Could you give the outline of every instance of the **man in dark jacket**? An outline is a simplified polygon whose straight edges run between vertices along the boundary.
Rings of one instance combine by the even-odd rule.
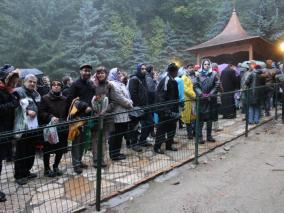
[[[93,84],[90,80],[91,76],[92,66],[88,64],[85,64],[80,67],[80,78],[74,82],[70,88],[70,92],[68,97],[67,100],[67,104],[68,108],[70,107],[71,103],[75,98],[79,98],[79,100],[76,104],[78,110],[81,117],[83,117],[90,116],[92,110],[91,106],[91,101],[93,97],[95,94],[95,88]],[[81,130],[80,129],[80,133],[75,139],[72,143],[72,165],[73,163],[74,170],[77,174],[81,174],[82,173],[82,169],[87,167],[87,165],[83,164],[82,161],[84,146],[83,134]]]
[[[249,99],[248,97],[249,111],[249,124],[258,124],[259,122],[261,111],[261,103],[263,95],[263,88],[260,87],[265,85],[265,74],[263,74],[263,71],[260,65],[256,65],[254,61],[252,61],[250,65],[251,70],[250,74],[246,80],[245,84],[246,84],[249,89],[248,91]]]
[[[236,111],[235,100],[234,96],[235,94],[233,91],[237,90],[240,86],[240,81],[238,77],[236,76],[236,72],[233,68],[235,67],[232,65],[228,65],[228,67],[223,70],[221,74],[221,82],[224,94],[221,97],[222,107],[221,112],[222,110],[223,118],[226,119],[232,119],[236,118]]]
[[[136,74],[132,75],[129,81],[129,90],[131,98],[133,102],[133,106],[136,107],[140,107],[142,108],[148,105],[149,101],[148,100],[148,88],[146,80],[146,76],[147,70],[146,64],[138,64]],[[138,131],[133,132],[131,139],[131,145],[133,150],[139,152],[143,151],[142,150],[140,146],[140,145],[147,146],[149,145],[146,140],[149,135],[151,131],[151,125],[148,125],[149,116],[151,116],[147,111],[141,119],[141,135],[139,141],[139,143],[137,143]],[[133,127],[137,126],[137,121],[133,121],[131,126]]]
[[[37,174],[30,172],[34,164],[35,155],[36,149],[36,143],[39,139],[38,132],[35,133],[31,132],[27,132],[21,136],[21,140],[16,142],[16,157],[14,169],[15,171],[14,177],[17,183],[20,185],[26,184],[29,179],[37,178]],[[38,127],[38,107],[41,100],[41,96],[36,90],[37,81],[37,77],[31,74],[30,74],[25,77],[23,86],[16,89],[16,91],[20,98],[22,103],[27,103],[26,107],[20,106],[17,110],[21,111],[21,112],[26,114],[27,118],[27,129],[33,129]]]
[[[155,104],[156,93],[157,85],[157,80],[154,79],[154,67],[151,65],[147,65],[146,82],[147,82],[148,94],[149,105],[151,105]],[[150,131],[152,136],[155,135],[154,130],[154,123],[153,119],[154,115],[153,109],[150,109],[150,111],[152,111],[148,117],[147,124],[148,125],[152,126],[151,127]]]
[[[69,76],[64,76],[62,80],[63,84],[62,95],[66,97],[68,97],[70,93],[70,88],[73,82],[72,78]]]
[[[13,130],[15,109],[19,106],[19,101],[17,96],[13,93],[13,89],[14,85],[9,85],[9,80],[18,79],[19,77],[18,73],[13,73],[14,68],[10,65],[4,65],[0,70],[0,121],[1,119],[0,126],[0,132],[1,134],[5,132],[11,131]],[[2,160],[3,160],[7,157],[6,154],[7,150],[10,148],[11,142],[10,143],[11,138],[3,136],[4,137],[0,137],[0,173],[1,175],[2,165]],[[6,201],[6,198],[4,193],[0,191],[0,202],[2,202]]]
[[[264,72],[265,82],[266,87],[264,89],[264,104],[265,114],[266,116],[270,116],[270,112],[272,105],[272,99],[274,92],[274,85],[272,84],[276,83],[275,77],[277,73],[277,69],[272,66],[273,65],[273,61],[269,59],[269,60],[266,61],[266,69],[263,70]]]
[[[164,151],[161,150],[161,146],[164,141],[166,144],[166,150],[177,151],[177,149],[172,146],[176,130],[176,124],[178,120],[179,116],[179,102],[178,85],[175,79],[177,75],[178,71],[178,67],[174,64],[170,64],[167,69],[167,74],[159,83],[157,89],[157,103],[163,103],[164,107],[159,107],[158,111],[159,119],[159,123],[157,129],[156,138],[154,148],[154,152],[158,154],[164,154]],[[167,139],[166,137],[167,134]]]

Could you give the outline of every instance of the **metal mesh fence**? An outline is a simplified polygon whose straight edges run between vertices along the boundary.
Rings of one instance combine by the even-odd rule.
[[[1,189],[6,195],[8,201],[0,203],[0,212],[68,212],[89,205],[96,205],[99,210],[101,201],[126,191],[156,176],[194,159],[197,161],[199,156],[227,142],[245,134],[249,130],[256,127],[262,123],[278,117],[283,109],[283,98],[278,93],[274,93],[274,101],[269,112],[265,114],[264,103],[260,102],[260,122],[250,123],[252,94],[247,90],[242,92],[242,96],[238,101],[244,103],[239,106],[234,103],[225,105],[219,104],[213,109],[218,111],[218,120],[212,121],[212,136],[217,142],[208,142],[206,123],[211,123],[205,121],[202,129],[200,124],[202,120],[199,113],[202,108],[202,104],[205,98],[197,98],[194,105],[196,117],[195,124],[191,129],[192,135],[188,135],[189,124],[179,122],[179,117],[176,113],[164,117],[160,116],[173,106],[178,106],[181,110],[183,104],[176,102],[170,102],[143,107],[144,114],[143,118],[125,121],[125,114],[129,115],[130,111],[117,114],[110,114],[98,117],[91,117],[63,123],[56,125],[58,134],[67,134],[70,126],[83,121],[83,125],[79,129],[81,137],[78,143],[74,141],[59,146],[50,148],[43,139],[43,130],[47,127],[41,127],[35,130],[1,133],[0,138],[16,157],[11,161],[2,161]],[[220,113],[236,107],[236,114],[232,114],[231,119],[224,119]],[[58,172],[51,175],[45,170],[49,167],[51,171],[56,168],[59,161]],[[223,94],[211,98],[223,98],[235,92]],[[155,153],[155,148],[159,148],[164,154]],[[278,85],[274,85],[274,89],[278,92]],[[258,87],[260,91],[266,87]],[[138,114],[141,109],[136,109]],[[206,143],[201,143],[203,138]],[[73,159],[79,159],[79,163]],[[176,147],[177,151],[171,150]],[[76,172],[75,168],[79,168]]]

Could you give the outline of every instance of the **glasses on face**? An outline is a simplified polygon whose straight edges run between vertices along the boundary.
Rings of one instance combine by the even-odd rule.
[[[56,84],[52,84],[52,86],[57,86],[61,87],[61,84],[54,83]]]
[[[209,66],[210,64],[205,63],[204,66]]]

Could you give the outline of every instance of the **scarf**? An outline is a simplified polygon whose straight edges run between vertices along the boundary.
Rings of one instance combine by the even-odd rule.
[[[204,70],[203,68],[200,72],[200,74],[204,76],[205,75],[207,75],[209,70]]]
[[[109,81],[113,81],[121,83],[120,76],[119,78],[118,71],[119,71],[118,68],[114,68],[110,70],[108,78]]]

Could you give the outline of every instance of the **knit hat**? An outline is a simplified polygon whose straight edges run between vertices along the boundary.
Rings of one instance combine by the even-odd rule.
[[[11,65],[9,64],[5,64],[4,66],[0,68],[0,80],[5,80],[6,78],[9,74],[10,73],[16,69]]]

